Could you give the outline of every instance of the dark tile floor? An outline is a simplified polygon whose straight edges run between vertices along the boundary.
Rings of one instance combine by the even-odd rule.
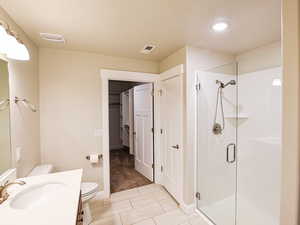
[[[111,189],[111,193],[117,192],[137,187],[153,183],[145,177],[134,169],[134,156],[129,154],[129,151],[126,149],[119,149],[117,150],[111,150],[110,153],[110,175]]]

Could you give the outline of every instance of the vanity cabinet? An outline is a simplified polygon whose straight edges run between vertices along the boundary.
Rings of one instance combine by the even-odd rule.
[[[83,213],[82,202],[81,197],[81,193],[80,191],[79,200],[77,214],[77,220],[76,225],[83,225]]]

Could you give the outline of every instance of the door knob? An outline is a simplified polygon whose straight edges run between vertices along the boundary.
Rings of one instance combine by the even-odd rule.
[[[178,144],[174,146],[172,146],[172,148],[179,149],[179,145]]]

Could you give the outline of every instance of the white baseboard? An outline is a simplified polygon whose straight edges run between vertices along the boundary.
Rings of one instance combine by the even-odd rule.
[[[185,203],[181,203],[183,204],[180,204],[180,208],[187,214],[191,214],[195,212],[196,206],[195,204],[191,204],[187,205]]]

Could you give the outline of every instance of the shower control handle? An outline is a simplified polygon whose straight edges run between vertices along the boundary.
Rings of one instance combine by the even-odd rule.
[[[229,163],[234,163],[236,160],[236,147],[235,143],[231,143],[227,145],[226,150],[226,161]],[[229,157],[230,148],[231,150],[232,148],[229,147],[233,146],[233,159],[230,160]]]

